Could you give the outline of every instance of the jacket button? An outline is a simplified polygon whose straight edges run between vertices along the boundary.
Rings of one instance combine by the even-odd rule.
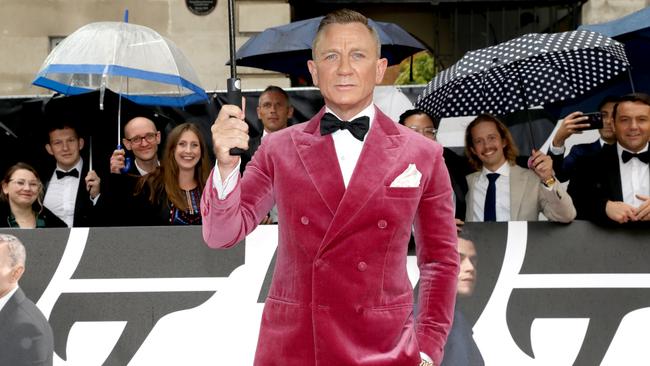
[[[365,262],[361,261],[362,262],[359,262],[357,266],[358,270],[362,272],[366,270],[367,268],[367,264]]]
[[[307,225],[309,224],[309,220],[308,217],[304,216],[302,216],[300,220],[303,225]]]
[[[384,219],[378,221],[378,227],[381,229],[385,229],[387,227],[387,223]]]

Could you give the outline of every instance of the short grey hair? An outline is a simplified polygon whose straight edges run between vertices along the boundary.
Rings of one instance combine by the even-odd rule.
[[[327,14],[320,22],[316,35],[312,43],[312,60],[316,61],[316,56],[315,51],[319,42],[322,37],[322,33],[327,26],[333,24],[342,24],[359,23],[363,25],[368,29],[375,41],[377,50],[377,57],[381,59],[381,44],[379,36],[376,29],[369,24],[367,17],[360,13],[349,9],[339,9]]]
[[[16,237],[12,235],[8,234],[4,234],[0,233],[0,244],[7,244],[11,268],[15,267],[19,265],[25,266],[26,258],[26,251],[24,246],[20,240]]]

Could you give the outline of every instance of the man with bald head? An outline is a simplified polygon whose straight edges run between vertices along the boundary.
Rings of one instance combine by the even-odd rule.
[[[130,164],[125,174],[121,174],[125,166],[125,160],[126,154],[125,150],[119,149],[114,151],[110,159],[110,169],[111,173],[108,182],[106,193],[108,199],[104,201],[106,213],[104,217],[105,224],[113,226],[127,226],[132,224],[125,213],[132,210],[133,202],[132,198],[138,179],[154,171],[159,166],[158,153],[158,147],[161,141],[161,135],[152,120],[141,115],[128,121],[124,128],[124,137],[122,141],[124,146],[127,150],[132,151],[135,158],[132,164]]]
[[[146,175],[154,170],[159,164],[157,152],[161,139],[161,134],[157,129],[153,121],[145,117],[136,117],[127,122],[124,128],[124,137],[122,141],[125,148],[133,152],[135,159],[134,164],[130,167],[127,173],[140,176]],[[110,167],[111,173],[120,174],[121,170],[125,167],[125,151],[121,149],[114,151],[110,161]]]
[[[53,337],[51,328],[45,317],[32,301],[28,299],[20,288],[18,282],[25,271],[26,251],[19,239],[12,235],[0,234],[0,365],[15,366],[50,366],[53,362]]]

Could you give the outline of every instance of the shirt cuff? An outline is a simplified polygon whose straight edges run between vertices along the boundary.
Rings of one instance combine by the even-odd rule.
[[[236,185],[240,170],[241,160],[240,160],[236,167],[228,174],[227,178],[223,182],[220,175],[219,170],[216,164],[213,170],[213,186],[217,191],[217,195],[219,200],[225,200],[228,194],[232,192]]]
[[[429,362],[433,362],[433,360],[426,354],[422,352],[420,352],[420,356],[422,360]]]
[[[551,142],[549,149],[549,152],[554,155],[564,155],[566,149],[564,145],[560,147],[558,147],[554,146]]]
[[[93,198],[89,196],[91,201],[93,204],[94,207],[96,205],[101,194],[102,193],[98,194],[95,198]]]

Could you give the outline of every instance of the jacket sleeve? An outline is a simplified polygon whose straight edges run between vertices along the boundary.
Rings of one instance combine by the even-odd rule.
[[[442,159],[442,149],[437,144],[432,164],[428,164],[431,170],[427,179],[423,181],[423,193],[415,219],[415,235],[417,259],[420,275],[418,299],[418,313],[416,317],[417,337],[420,350],[431,357],[436,364],[440,364],[442,359],[444,346],[452,323],[456,294],[457,277],[459,265],[459,259],[457,249],[457,239],[451,186],[447,170]]]
[[[211,172],[203,192],[201,202],[202,224],[203,237],[208,246],[214,248],[222,248],[231,247],[245,238],[259,223],[274,205],[272,181],[272,160],[266,153],[264,147],[270,144],[265,144],[260,146],[251,161],[246,167],[245,175],[237,183],[233,191],[228,194],[223,201],[219,199],[213,184],[213,172]]]

